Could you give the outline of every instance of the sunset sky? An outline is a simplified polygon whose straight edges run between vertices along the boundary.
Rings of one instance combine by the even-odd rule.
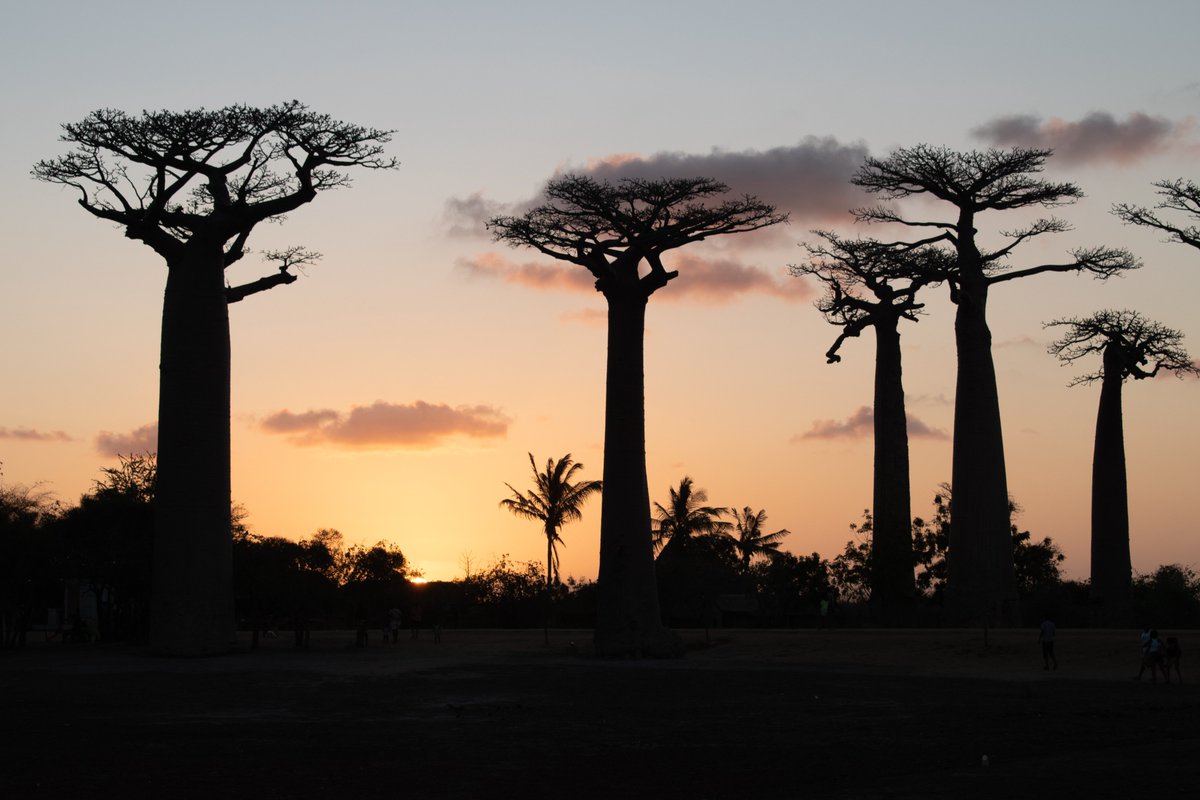
[[[677,250],[664,262],[681,276],[650,299],[645,346],[649,481],[653,501],[689,474],[717,505],[767,509],[769,529],[789,528],[786,550],[835,556],[871,499],[872,337],[848,341],[836,366],[822,356],[837,334],[812,306],[815,286],[786,274],[815,227],[876,236],[884,232],[853,223],[847,209],[870,202],[847,182],[864,157],[923,142],[960,149],[1021,145],[1055,147],[1046,176],[1078,183],[1087,197],[1055,212],[1075,229],[1016,250],[1013,267],[1062,262],[1073,246],[1107,244],[1128,247],[1145,262],[1142,270],[1104,283],[1073,275],[1039,276],[996,286],[990,305],[1011,494],[1024,509],[1019,525],[1062,546],[1068,576],[1087,577],[1091,449],[1099,386],[1066,387],[1072,377],[1099,365],[1060,366],[1046,351],[1045,320],[1128,307],[1184,332],[1190,353],[1200,358],[1200,253],[1114,219],[1113,203],[1154,204],[1153,180],[1200,177],[1200,5],[1194,2],[820,3],[792,2],[428,3],[374,2],[5,2],[0,37],[2,235],[0,453],[5,484],[43,485],[71,504],[119,453],[153,450],[164,263],[150,250],[79,208],[71,191],[30,179],[33,163],[66,152],[58,127],[98,108],[179,110],[298,100],[343,120],[396,131],[387,151],[402,163],[396,171],[355,173],[352,187],[327,194],[250,239],[255,251],[299,243],[324,255],[299,281],[233,305],[233,492],[255,533],[300,538],[335,527],[351,542],[394,541],[429,578],[455,578],[506,553],[521,561],[545,557],[539,528],[498,508],[506,484],[529,485],[529,461],[571,453],[593,479],[602,472],[605,304],[582,269],[490,242],[482,221],[526,207],[554,174],[711,176],[791,213],[790,225]],[[1126,385],[1125,416],[1134,570],[1176,561],[1200,570],[1200,527],[1194,511],[1200,452],[1200,380],[1161,378]],[[937,483],[949,480],[954,387],[953,309],[944,286],[924,293],[928,315],[902,329],[910,425],[914,514],[929,516]],[[598,562],[599,501],[563,531],[562,574],[594,578]],[[991,213],[978,220],[985,242],[1033,217]],[[273,271],[251,255],[230,271],[233,284]],[[948,219],[947,208],[927,201],[906,206],[913,217]]]

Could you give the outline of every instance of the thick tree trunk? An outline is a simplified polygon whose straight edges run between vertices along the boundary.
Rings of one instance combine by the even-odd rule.
[[[914,560],[912,541],[908,440],[902,373],[900,337],[897,327],[898,319],[879,320],[873,325],[877,339],[874,399],[874,449],[873,534],[871,564],[871,605],[881,621],[890,625],[904,622],[915,603]]]
[[[162,323],[157,481],[156,486],[152,632],[151,647],[162,654],[192,656],[227,652],[232,645],[234,632],[230,498],[230,348],[228,314],[221,252],[193,252],[169,265]]]
[[[1126,467],[1123,434],[1122,392],[1124,372],[1118,345],[1109,344],[1104,353],[1104,367],[1096,429],[1092,476],[1091,534],[1091,576],[1090,591],[1093,608],[1093,624],[1109,627],[1126,627],[1133,623]]]
[[[650,505],[646,467],[643,348],[646,298],[640,291],[613,291],[605,293],[609,305],[604,457],[597,623],[594,640],[597,656],[610,657],[629,655],[673,656],[682,653],[679,639],[662,624],[654,567],[650,519]]]
[[[987,281],[967,275],[960,286],[955,327],[957,350],[957,378],[953,440],[951,522],[946,599],[947,622],[958,624],[1017,625],[1020,621],[1010,526],[1010,514],[998,393],[991,350],[991,334],[986,321]]]

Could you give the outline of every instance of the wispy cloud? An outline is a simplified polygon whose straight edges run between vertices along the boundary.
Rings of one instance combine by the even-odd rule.
[[[664,256],[665,268],[679,271],[679,275],[655,296],[665,301],[695,301],[708,304],[724,304],[746,295],[764,295],[790,302],[799,302],[811,298],[814,289],[806,282],[786,275],[781,268],[779,275],[773,275],[762,269],[728,258],[705,258],[685,253]],[[488,252],[470,259],[461,259],[457,265],[471,277],[487,277],[534,289],[595,293],[595,279],[585,268],[573,265],[548,262],[514,262],[497,253]]]
[[[948,397],[943,393],[934,394],[906,395],[906,404],[915,405],[949,406],[953,404],[952,399]]]
[[[1044,342],[1040,342],[1032,337],[1026,335],[998,341],[993,344],[993,349],[1012,348],[1022,348],[1031,347],[1041,350],[1045,350],[1048,345]]]
[[[624,178],[709,177],[727,184],[734,196],[751,194],[783,211],[791,214],[792,225],[826,224],[849,221],[848,209],[865,204],[866,196],[848,181],[869,152],[863,143],[844,144],[834,138],[810,136],[793,145],[760,150],[731,151],[716,149],[704,154],[661,152],[649,155],[619,153],[592,159],[582,166],[566,164],[559,167],[551,178],[572,172],[614,182]],[[442,221],[448,236],[488,238],[484,223],[495,215],[518,215],[540,202],[540,196],[505,203],[485,197],[480,191],[464,197],[453,197],[445,202]],[[755,237],[787,235],[772,229],[750,235]]]
[[[662,152],[647,156],[621,154],[593,160],[582,171],[564,167],[560,172],[581,171],[597,178],[615,181],[621,178],[709,177],[727,184],[735,195],[751,194],[791,214],[793,224],[829,223],[848,219],[848,209],[863,204],[865,195],[848,181],[869,152],[863,143],[843,144],[833,137],[809,136],[795,145],[759,150],[732,151],[715,149],[706,154]]]
[[[566,322],[577,322],[590,327],[604,328],[607,324],[607,314],[604,310],[588,308],[564,313],[560,315],[560,319]]]
[[[480,192],[475,192],[464,198],[451,198],[445,201],[443,213],[443,222],[446,234],[451,237],[458,238],[485,237],[489,235],[485,228],[485,223],[494,216],[515,213],[516,208],[487,198]]]
[[[96,451],[102,455],[114,457],[120,455],[152,453],[157,451],[158,435],[158,427],[156,422],[145,425],[126,433],[115,433],[104,430],[95,437],[94,444]]]
[[[809,431],[793,436],[791,440],[794,443],[804,440],[821,439],[865,438],[873,436],[874,430],[873,410],[868,406],[862,406],[845,420],[815,420]],[[910,414],[907,421],[908,436],[913,438],[947,439],[947,434],[943,431],[932,427]]]
[[[270,415],[261,422],[261,427],[268,432],[287,436],[292,443],[305,446],[329,445],[351,449],[411,448],[426,449],[434,447],[455,436],[477,439],[503,438],[511,421],[495,408],[482,405],[453,407],[419,401],[409,404],[396,404],[378,401],[368,406],[354,406],[347,412],[324,409],[295,413],[285,410]]]
[[[513,261],[495,252],[486,252],[472,258],[459,260],[456,265],[469,276],[499,279],[507,283],[535,289],[595,293],[595,279],[588,270],[582,267],[568,264],[562,265],[553,262]]]
[[[40,431],[24,427],[14,428],[0,427],[0,439],[30,442],[66,442],[73,441],[72,437],[60,430],[52,431]]]
[[[1191,135],[1195,126],[1192,118],[1176,121],[1139,112],[1130,114],[1122,121],[1105,111],[1095,111],[1076,121],[1053,118],[1046,120],[1034,115],[1009,115],[996,118],[974,129],[972,134],[993,146],[1003,147],[1022,146],[1054,149],[1056,161],[1064,165],[1110,162],[1127,165],[1153,155],[1181,148],[1196,151],[1197,145]]]

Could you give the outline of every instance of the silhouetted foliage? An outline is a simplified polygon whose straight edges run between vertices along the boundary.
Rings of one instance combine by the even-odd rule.
[[[558,531],[565,523],[582,519],[582,506],[588,497],[601,491],[602,481],[594,480],[572,482],[572,477],[583,468],[582,464],[574,462],[569,454],[557,460],[548,459],[545,470],[540,473],[531,452],[529,458],[534,475],[535,489],[523,493],[506,483],[513,496],[500,501],[500,506],[517,515],[542,522],[547,541],[546,586],[559,582],[559,559],[556,546],[563,542]]]
[[[53,532],[60,509],[50,494],[37,486],[7,485],[0,483],[0,648],[22,647],[36,609],[45,608],[47,599],[54,598],[56,606],[61,593],[62,548]]]
[[[61,519],[62,534],[67,552],[64,575],[79,581],[81,590],[92,594],[95,601],[99,639],[144,642],[149,635],[153,540],[153,506],[157,482],[157,466],[154,454],[137,455],[119,456],[119,466],[102,469],[103,477],[94,482],[92,490],[82,496],[77,506],[66,510]]]
[[[933,498],[934,514],[930,520],[919,517],[912,519],[916,584],[928,605],[942,606],[950,542],[950,512],[952,493],[950,484],[942,483]],[[1009,532],[1016,582],[1022,597],[1043,593],[1061,583],[1061,564],[1066,557],[1049,536],[1035,542],[1030,532],[1020,530],[1015,521],[1022,508],[1010,499],[1010,519]],[[869,510],[864,510],[862,522],[849,525],[856,537],[848,542],[844,551],[830,562],[831,582],[844,602],[867,602],[870,596],[869,567],[873,542],[873,519]]]
[[[688,626],[715,627],[720,625],[719,600],[722,595],[741,594],[748,590],[735,540],[722,533],[711,532],[684,536],[677,533],[673,535],[655,562],[659,593],[665,615],[671,624]]]
[[[750,575],[764,624],[776,626],[791,626],[816,616],[820,600],[828,595],[830,584],[828,564],[816,553],[806,556],[798,556],[781,550],[774,558],[754,562],[750,568]]]
[[[1122,390],[1128,376],[1138,380],[1154,377],[1164,370],[1179,375],[1200,373],[1182,345],[1182,333],[1128,310],[1103,310],[1085,318],[1059,319],[1046,325],[1065,329],[1064,335],[1050,346],[1050,351],[1066,364],[1097,354],[1102,360],[1098,370],[1075,378],[1071,385],[1101,381],[1093,460],[1091,508],[1091,594],[1097,623],[1113,626],[1132,625],[1131,569],[1127,480],[1124,443]]]
[[[778,557],[782,551],[779,549],[784,538],[791,534],[786,528],[768,534],[764,529],[767,517],[765,510],[754,511],[751,507],[745,506],[742,510],[732,509],[733,518],[732,529],[729,533],[734,539],[736,549],[739,555],[743,572],[748,574],[752,559],[756,556],[761,556],[769,560]]]
[[[681,543],[700,536],[729,534],[733,529],[733,524],[719,518],[730,512],[728,508],[703,505],[708,501],[706,490],[695,487],[692,479],[685,475],[680,481],[678,488],[669,487],[669,500],[666,506],[655,502],[653,506],[652,534],[655,550],[661,555],[672,542]]]
[[[494,627],[531,627],[543,625],[545,618],[548,591],[539,565],[535,562],[513,562],[506,553],[494,563],[464,579],[462,584],[467,604],[473,608],[468,617],[469,624]],[[566,593],[561,584],[550,587],[549,592]]]
[[[68,154],[34,165],[34,178],[76,189],[80,206],[97,218],[123,226],[126,237],[147,244],[168,266],[162,324],[155,517],[153,640],[158,651],[184,655],[224,652],[229,646],[234,618],[230,505],[230,358],[228,304],[297,279],[291,271],[318,257],[298,246],[264,254],[279,267],[274,274],[235,286],[227,285],[227,269],[246,255],[249,236],[258,223],[279,219],[314,199],[319,192],[349,184],[348,168],[387,169],[396,164],[382,153],[391,133],[337,121],[293,101],[263,109],[239,105],[212,110],[142,112],[138,117],[113,109],[94,110],[80,122],[64,125],[61,140],[73,148]]]
[[[1190,567],[1177,564],[1161,565],[1152,574],[1135,576],[1132,586],[1135,614],[1140,625],[1162,628],[1169,627],[1194,629],[1200,627],[1200,579]]]
[[[915,560],[917,565],[916,582],[917,588],[932,604],[940,606],[944,603],[944,591],[947,569],[946,557],[950,544],[950,502],[951,492],[949,484],[941,483],[933,499],[934,515],[930,520],[915,516],[912,524]]]
[[[946,611],[953,620],[1016,624],[1020,621],[1015,573],[1010,554],[1007,484],[997,388],[986,309],[991,286],[1047,272],[1088,272],[1101,279],[1140,266],[1135,258],[1123,249],[1100,247],[1074,249],[1068,261],[1010,269],[1006,263],[1017,247],[1037,237],[1069,230],[1068,223],[1053,217],[1037,219],[1016,230],[1000,231],[1000,245],[989,250],[978,240],[978,216],[985,212],[1057,206],[1073,202],[1083,194],[1074,184],[1049,182],[1038,177],[1052,151],[1020,148],[962,152],[924,145],[894,150],[886,159],[867,158],[851,182],[888,200],[927,195],[950,205],[949,218],[913,221],[887,205],[855,210],[858,220],[902,224],[919,230],[924,236],[913,244],[948,242],[957,256],[947,278],[951,300],[957,305],[955,330],[958,359],[952,477],[954,492],[951,557],[947,585]]]
[[[571,173],[548,181],[544,203],[519,216],[497,216],[487,223],[496,240],[527,247],[587,269],[596,279],[595,286],[608,303],[608,338],[601,541],[595,645],[601,657],[646,653],[668,656],[683,652],[679,639],[663,627],[657,604],[645,459],[644,354],[645,307],[650,296],[679,274],[665,267],[661,257],[670,250],[714,236],[757,230],[787,220],[770,205],[749,196],[713,202],[728,192],[726,185],[707,178],[624,179],[615,184]]]
[[[1194,223],[1200,222],[1200,186],[1191,180],[1177,179],[1159,181],[1153,184],[1162,200],[1151,209],[1128,204],[1114,205],[1114,213],[1126,223],[1153,228],[1169,234],[1169,240],[1200,249],[1200,226]],[[1165,211],[1184,215],[1190,218],[1193,224],[1181,224],[1162,217],[1157,211]]]

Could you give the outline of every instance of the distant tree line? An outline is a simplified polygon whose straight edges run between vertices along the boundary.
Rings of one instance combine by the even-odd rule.
[[[594,627],[596,620],[596,582],[572,578],[547,584],[544,565],[502,557],[453,581],[419,582],[399,546],[386,542],[347,545],[341,532],[325,528],[302,540],[254,534],[243,525],[244,511],[231,510],[236,614],[241,628],[251,633],[251,646],[258,646],[262,632],[291,636],[303,648],[312,629],[366,629],[383,632],[392,608],[400,609],[406,625],[483,628]],[[0,484],[0,632],[4,648],[21,646],[32,630],[70,642],[146,642],[149,637],[153,533],[152,512],[156,475],[154,456],[129,456],[105,470],[75,506],[65,507],[39,488]],[[678,627],[795,627],[821,624],[821,602],[831,608],[832,624],[870,624],[871,560],[875,521],[869,510],[850,527],[853,537],[835,557],[796,556],[777,547],[785,531],[765,533],[765,513],[708,506],[705,492],[684,477],[665,506],[657,504],[655,577],[666,623]],[[1063,553],[1050,537],[1037,539],[1014,522],[1020,509],[1010,502],[1010,538],[1025,622],[1051,612],[1062,626],[1089,625],[1089,582],[1062,578]],[[1134,614],[1141,623],[1175,627],[1200,627],[1200,576],[1187,566],[1168,564],[1132,580]],[[944,483],[934,496],[932,517],[912,519],[915,574],[921,604],[935,625],[944,596],[951,491]]]

